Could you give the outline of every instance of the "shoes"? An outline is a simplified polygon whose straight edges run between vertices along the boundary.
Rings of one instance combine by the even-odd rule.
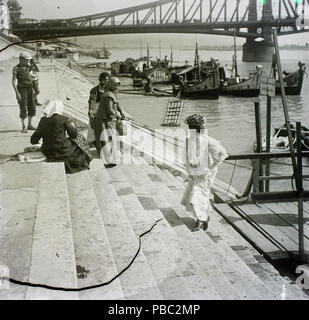
[[[27,133],[27,129],[26,128],[22,128],[21,133]]]
[[[38,102],[36,102],[36,106],[41,106],[44,105]]]
[[[202,227],[202,228],[205,232],[208,228],[208,226],[210,219],[209,215],[206,221],[205,221]]]
[[[118,164],[114,164],[112,163],[110,164],[104,164],[105,168],[111,168],[116,166]]]
[[[28,125],[27,129],[30,130],[36,130],[38,128],[31,126]]]
[[[201,230],[199,229],[203,229],[205,231],[207,230],[209,221],[210,219],[210,217],[207,217],[209,218],[205,221],[197,220],[195,225],[192,231],[195,232]]]

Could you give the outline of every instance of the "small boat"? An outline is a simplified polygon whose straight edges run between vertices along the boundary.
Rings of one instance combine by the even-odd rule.
[[[173,86],[173,93],[178,96],[186,97],[199,98],[218,99],[219,95],[220,82],[219,73],[218,69],[219,65],[216,60],[212,59],[209,61],[202,63],[199,62],[199,58],[196,44],[195,61],[194,66],[190,66],[176,73],[172,73],[171,77],[171,81]]]
[[[236,39],[234,35],[234,46],[233,65],[232,70],[235,73],[230,78],[226,77],[225,71],[223,67],[219,67],[220,79],[220,94],[225,95],[230,95],[242,97],[258,97],[260,93],[260,78],[262,75],[262,66],[256,66],[256,70],[250,73],[248,78],[241,78],[238,73],[237,63],[236,46]],[[303,79],[304,74],[306,69],[304,63],[298,61],[298,70],[290,73],[283,71],[283,81],[286,95],[300,95],[302,87]],[[276,95],[280,95],[281,93],[280,81],[277,78],[276,83],[275,91]],[[272,69],[272,73],[274,78],[276,78],[276,72],[275,65],[273,62]]]
[[[220,94],[225,95],[229,95],[243,97],[258,97],[260,92],[260,77],[262,73],[262,66],[258,65],[254,72],[249,73],[249,78],[241,78],[238,72],[237,60],[236,47],[236,38],[234,34],[234,50],[233,61],[232,72],[235,72],[230,77],[226,77],[225,71],[223,67],[219,67],[220,81]]]
[[[226,78],[225,71],[223,67],[219,67],[220,79],[221,84],[220,87],[220,94],[225,95],[229,95],[241,97],[258,97],[260,92],[260,77],[262,73],[261,66],[257,66],[256,72],[250,73],[248,78],[241,78],[239,75],[235,76],[231,76],[230,78]]]
[[[231,95],[243,97],[255,97],[259,96],[260,90],[260,78],[262,75],[261,65],[256,67],[256,71],[250,73],[248,78],[242,78],[237,75],[226,78],[225,71],[223,67],[219,67],[220,79],[221,83],[220,88],[220,94],[225,95]],[[283,81],[286,95],[300,95],[301,93],[304,74],[306,69],[304,63],[300,62],[298,64],[299,68],[295,71],[290,73],[283,71]],[[280,95],[281,93],[280,81],[277,78],[276,83],[275,91],[276,95]]]
[[[151,92],[146,92],[143,90],[133,89],[125,90],[119,90],[119,93],[125,94],[138,95],[148,96],[157,97],[171,97],[173,96],[172,92],[160,90],[155,88],[153,88]]]
[[[286,95],[300,95],[301,93],[304,74],[306,69],[305,64],[300,61],[298,63],[298,70],[295,71],[290,73],[283,71],[283,75],[284,75],[283,79],[285,90]],[[276,95],[280,95],[281,93],[280,81],[276,79],[276,87],[275,89]]]
[[[111,52],[105,47],[105,43],[104,42],[102,51],[98,51],[96,57],[96,58],[101,59],[107,59],[111,56]]]
[[[286,124],[285,124],[278,128],[275,128],[274,133],[271,138],[270,141],[270,152],[286,152],[290,150],[289,147],[288,131],[287,130]],[[309,130],[306,126],[302,126],[302,150],[307,151],[309,151]],[[294,147],[296,147],[296,131],[295,127],[292,123],[291,125],[292,139]],[[266,138],[265,135],[262,139],[262,151],[264,151],[265,153],[266,147]],[[256,150],[256,141],[254,145],[254,150]]]

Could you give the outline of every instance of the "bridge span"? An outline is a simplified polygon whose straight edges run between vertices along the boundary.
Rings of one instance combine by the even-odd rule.
[[[26,23],[21,20],[12,21],[12,32],[23,40],[48,39],[78,36],[143,33],[185,33],[208,34],[243,37],[247,39],[243,49],[243,61],[270,61],[272,53],[272,45],[271,28],[276,27],[279,35],[300,33],[309,31],[305,23],[305,8],[309,6],[309,0],[281,0],[274,3],[270,0],[159,0],[136,6],[90,15],[66,19],[36,20]],[[256,38],[263,38],[263,41],[256,42]]]

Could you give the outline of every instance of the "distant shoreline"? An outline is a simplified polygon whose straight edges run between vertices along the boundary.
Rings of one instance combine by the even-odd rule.
[[[199,46],[198,49],[201,50],[217,51],[218,50],[230,51],[234,51],[234,48],[232,47],[209,47]],[[298,50],[305,51],[309,50],[309,47],[290,47],[280,46],[279,49],[284,50]],[[175,50],[191,50],[195,49],[194,47],[190,48],[191,47],[174,47]],[[110,46],[109,49],[123,49],[123,47],[117,46]],[[140,49],[140,47],[130,47],[126,46],[126,49]],[[236,49],[237,51],[241,51],[242,50],[242,46],[238,46]],[[169,49],[170,51],[170,47],[162,47],[162,49]]]

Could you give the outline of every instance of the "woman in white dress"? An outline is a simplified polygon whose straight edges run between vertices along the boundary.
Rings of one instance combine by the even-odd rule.
[[[197,220],[193,231],[197,231],[201,229],[207,230],[209,219],[209,214],[211,210],[210,199],[211,188],[217,172],[218,167],[228,155],[224,147],[216,140],[208,135],[206,127],[206,118],[200,115],[195,114],[186,118],[186,122],[189,128],[189,134],[186,140],[186,168],[189,178],[189,182],[185,190],[181,203],[185,206],[187,210],[193,212]]]

